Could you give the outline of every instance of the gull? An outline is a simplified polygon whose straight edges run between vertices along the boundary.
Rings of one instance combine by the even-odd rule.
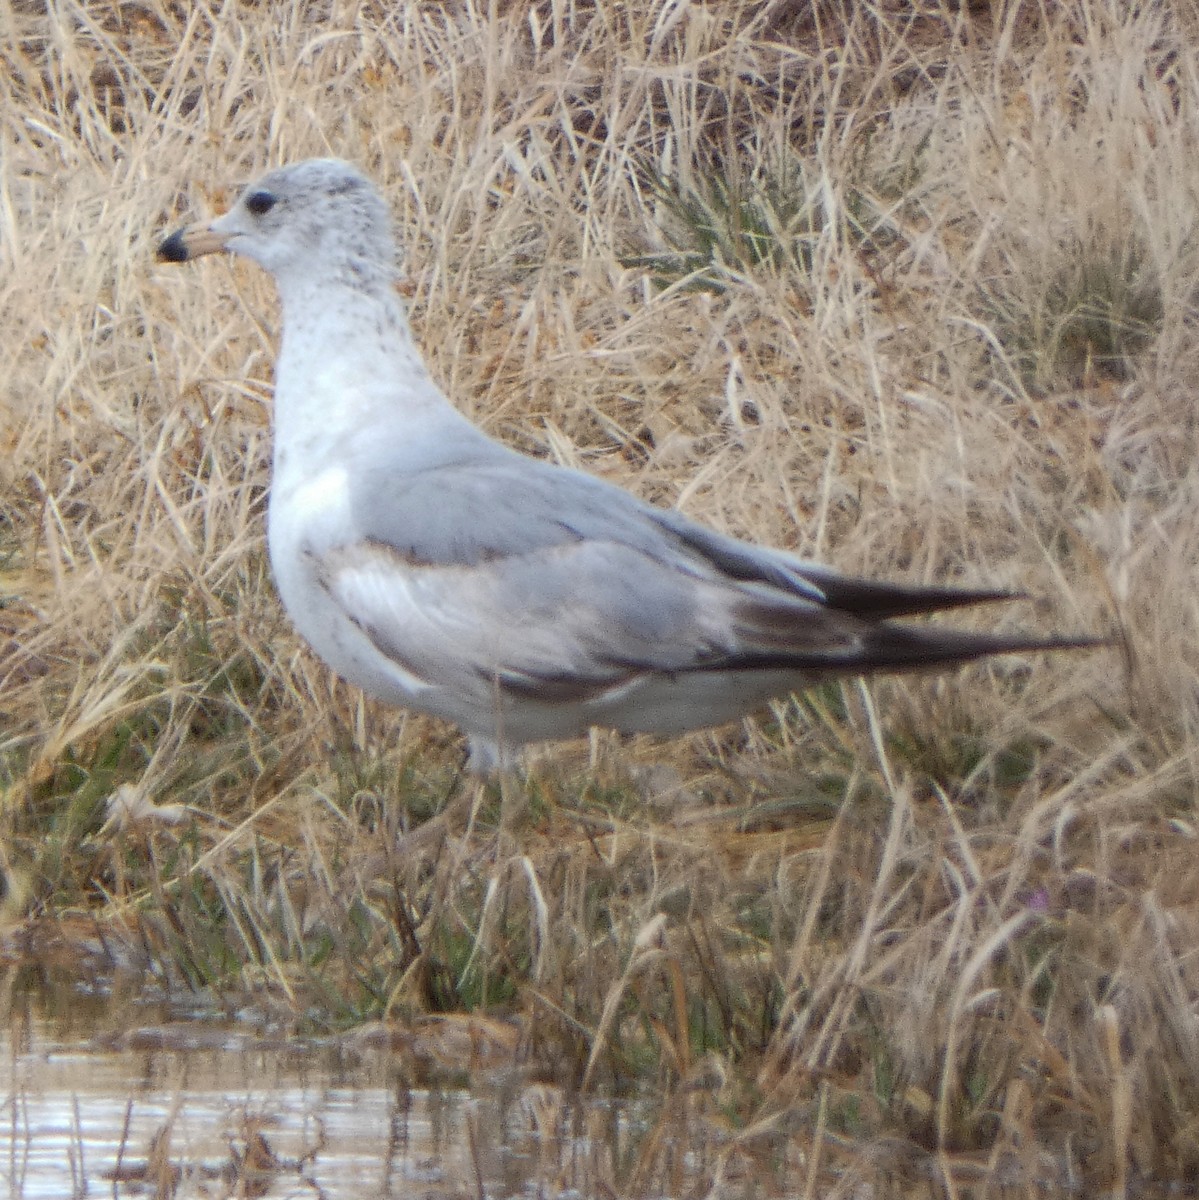
[[[596,477],[519,453],[487,436],[455,409],[427,372],[396,289],[396,248],[387,204],[363,172],[339,159],[310,159],[272,170],[247,187],[225,215],[175,231],[158,246],[159,260],[179,263],[222,250],[254,260],[273,275],[282,304],[282,338],[276,366],[273,456],[268,522],[269,556],[281,601],[299,633],[332,669],[373,697],[453,722],[468,736],[468,768],[485,774],[505,765],[527,744],[582,736],[593,726],[667,735],[726,723],[823,680],[870,673],[942,669],[990,655],[1097,646],[1102,639],[993,634],[901,623],[897,618],[1008,598],[1012,593],[865,581],[776,549],[729,537]]]

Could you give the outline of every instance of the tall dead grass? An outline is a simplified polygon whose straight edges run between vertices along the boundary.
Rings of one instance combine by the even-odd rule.
[[[1196,15],[1191,5],[1072,0],[1054,5],[589,3],[172,5],[168,3],[2,4],[0,520],[0,825],[16,943],[62,952],[74,969],[147,971],[218,997],[252,988],[267,1006],[319,1023],[484,1006],[522,1014],[533,1068],[589,1084],[652,1078],[672,1098],[701,1087],[724,1153],[801,1156],[810,1195],[925,1185],[939,1195],[1029,1195],[1183,1175],[1199,1161],[1195,829],[1199,559],[1196,379]],[[280,616],[262,545],[275,306],[268,280],[240,261],[179,271],[154,265],[154,241],[180,218],[217,209],[264,166],[320,153],[355,159],[386,189],[402,232],[414,323],[436,378],[488,431],[534,453],[581,466],[720,527],[873,575],[1011,586],[1039,600],[986,620],[1046,630],[1119,630],[1128,651],[996,663],[947,679],[826,688],[738,727],[669,742],[595,738],[544,758],[505,809],[490,795],[441,841],[403,839],[455,789],[460,750],[451,730],[366,703],[309,656]],[[654,1146],[628,1188],[649,1187]]]

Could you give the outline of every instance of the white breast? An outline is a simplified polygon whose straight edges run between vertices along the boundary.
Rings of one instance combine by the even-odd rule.
[[[430,685],[384,657],[341,608],[323,577],[323,565],[332,551],[356,541],[351,521],[348,480],[344,469],[330,466],[309,480],[298,479],[285,469],[275,479],[268,522],[268,546],[275,581],[285,609],[301,636],[335,672],[373,695],[397,704],[409,704]]]

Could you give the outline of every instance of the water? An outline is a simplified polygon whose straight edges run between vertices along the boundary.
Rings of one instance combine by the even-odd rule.
[[[620,1170],[613,1151],[643,1129],[627,1110],[608,1104],[573,1105],[558,1088],[530,1081],[512,1067],[472,1072],[469,1090],[436,1082],[440,1069],[423,1064],[408,1035],[402,1050],[380,1032],[324,1041],[278,1041],[210,1020],[135,1024],[121,1033],[96,1033],[103,1024],[92,1014],[92,1036],[80,1036],[88,1017],[26,1010],[11,1018],[0,1062],[0,1196],[37,1198],[94,1195],[141,1196],[372,1197],[584,1196],[604,1192],[602,1181]]]

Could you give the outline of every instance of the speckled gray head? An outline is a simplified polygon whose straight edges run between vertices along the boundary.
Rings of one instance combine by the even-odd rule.
[[[170,235],[159,245],[158,256],[162,261],[181,262],[220,250],[247,256],[271,272],[286,292],[288,283],[301,277],[311,285],[314,276],[334,272],[351,274],[361,285],[392,280],[395,254],[388,208],[370,181],[354,166],[338,159],[312,159],[272,170],[246,188],[230,211],[212,221],[188,226]]]

